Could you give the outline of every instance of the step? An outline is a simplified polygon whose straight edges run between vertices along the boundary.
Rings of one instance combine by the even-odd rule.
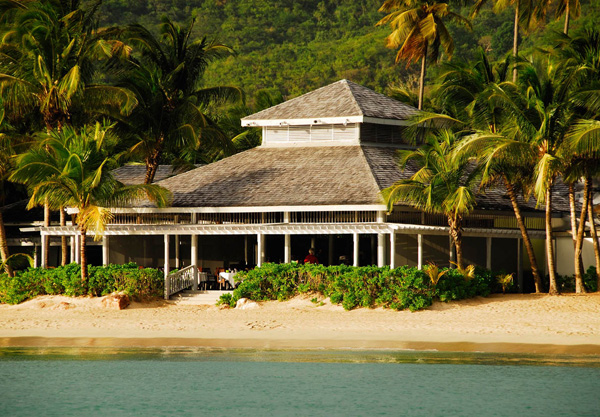
[[[186,290],[171,296],[169,300],[175,301],[179,304],[188,305],[215,305],[219,299],[221,295],[226,294],[232,294],[234,291],[220,291],[216,290],[212,291],[204,291],[200,290],[194,291],[190,290]]]

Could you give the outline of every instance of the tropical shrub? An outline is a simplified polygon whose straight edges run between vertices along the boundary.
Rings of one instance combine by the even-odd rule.
[[[359,307],[372,307],[381,306],[398,310],[409,309],[413,312],[430,306],[435,299],[443,301],[457,300],[477,296],[485,296],[498,290],[498,284],[493,273],[476,267],[471,279],[466,279],[463,272],[453,269],[447,269],[434,284],[425,272],[416,268],[404,266],[395,269],[374,267],[330,266],[317,265],[279,264],[268,263],[259,268],[239,273],[235,278],[241,281],[232,294],[223,295],[218,304],[228,304],[233,307],[240,298],[248,298],[256,301],[277,300],[285,300],[302,293],[317,293],[330,298],[332,303],[340,304],[347,310]]]
[[[33,268],[18,272],[13,279],[4,274],[0,274],[0,303],[16,304],[39,295],[94,296],[103,296],[117,291],[124,292],[137,301],[162,296],[164,289],[164,282],[163,275],[159,270],[149,268],[141,269],[134,262],[122,265],[94,266],[89,268],[89,276],[87,282],[82,282],[80,274],[80,267],[77,263],[51,269]]]

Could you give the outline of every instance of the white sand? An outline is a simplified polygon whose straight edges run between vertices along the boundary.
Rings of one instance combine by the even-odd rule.
[[[436,303],[431,308],[415,313],[382,309],[358,309],[348,312],[328,302],[320,306],[311,302],[309,297],[299,297],[286,302],[267,302],[252,310],[229,309],[212,306],[183,306],[172,302],[134,303],[125,310],[113,310],[102,307],[100,298],[72,298],[56,296],[43,296],[15,306],[0,305],[0,346],[204,346],[278,348],[403,348],[467,351],[473,350],[572,353],[600,353],[600,294],[572,295],[557,296],[539,295],[497,295],[450,303]]]

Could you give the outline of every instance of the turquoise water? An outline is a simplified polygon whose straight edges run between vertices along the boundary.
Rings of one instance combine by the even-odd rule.
[[[236,350],[84,349],[14,349],[0,349],[0,416],[364,416],[600,416],[600,362],[597,357],[556,357],[474,354],[449,354],[426,352],[351,352],[309,351],[301,352]]]

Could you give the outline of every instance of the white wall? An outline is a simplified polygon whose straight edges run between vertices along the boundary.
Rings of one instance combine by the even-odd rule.
[[[556,238],[556,263],[557,273],[561,275],[574,275],[574,251],[573,242],[571,236],[567,236],[563,237]],[[584,238],[584,242],[582,250],[582,255],[584,267],[584,272],[590,266],[595,264],[593,244],[592,238]]]

